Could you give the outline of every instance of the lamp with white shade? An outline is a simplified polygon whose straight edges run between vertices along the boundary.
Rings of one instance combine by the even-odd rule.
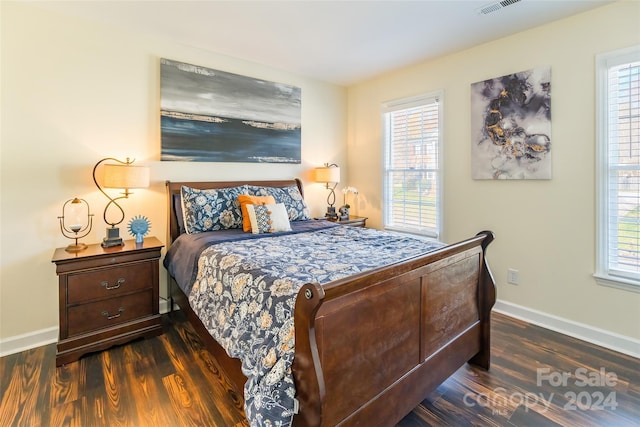
[[[102,245],[104,247],[120,246],[124,244],[122,239],[119,234],[119,230],[116,226],[124,220],[125,215],[123,209],[116,201],[127,197],[131,194],[130,189],[141,188],[145,188],[149,186],[149,168],[142,166],[132,166],[134,160],[127,158],[124,162],[114,158],[104,158],[95,165],[93,171],[93,176],[94,182],[100,191],[109,199],[109,203],[106,205],[103,216],[105,222],[112,227],[106,229],[106,236],[103,240]],[[107,211],[113,205],[118,208],[120,214],[117,221],[107,220]],[[99,165],[106,161],[113,161],[117,164],[109,163],[103,165],[103,186],[100,185],[96,177],[96,171]],[[103,188],[116,188],[125,190],[121,196],[113,198],[103,190]]]
[[[337,219],[338,217],[334,206],[335,202],[335,189],[340,181],[340,169],[338,165],[325,163],[324,166],[315,168],[314,173],[314,182],[325,183],[325,187],[330,190],[327,200],[328,207],[325,216],[330,219]]]

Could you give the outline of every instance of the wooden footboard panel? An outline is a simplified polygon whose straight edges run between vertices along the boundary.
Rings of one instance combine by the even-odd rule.
[[[472,348],[476,345],[479,338],[479,327],[475,325],[445,346],[426,361],[418,365],[399,380],[359,408],[347,418],[335,426],[359,426],[366,427],[395,425],[421,402],[430,392],[434,390],[469,359],[473,353]]]
[[[323,407],[323,425],[337,425],[364,404],[375,398],[379,392],[389,387],[405,374],[415,368],[420,362],[421,279],[408,274],[401,278],[388,280],[378,285],[323,304],[316,319],[316,336],[325,384],[326,395]]]
[[[326,426],[349,425],[394,425],[429,393],[467,361],[474,358],[488,369],[488,330],[489,313],[495,301],[494,283],[484,259],[484,250],[493,237],[489,232],[420,258],[334,283],[323,288],[307,285],[297,299],[301,310],[313,310],[315,314],[302,322],[296,305],[296,357],[293,368],[296,380],[305,377],[305,384],[296,384],[302,411],[294,419],[296,425],[322,425]],[[315,343],[298,347],[310,336]],[[309,393],[303,389],[309,385],[317,392]],[[304,360],[305,369],[298,364]]]
[[[421,360],[425,360],[439,350],[464,331],[479,321],[478,292],[482,254],[479,247],[435,263],[425,268],[426,272],[422,277],[423,284],[421,297],[422,303],[421,342]]]

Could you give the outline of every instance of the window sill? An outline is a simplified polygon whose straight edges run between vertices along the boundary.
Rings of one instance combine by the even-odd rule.
[[[628,291],[636,293],[640,293],[640,283],[637,281],[612,276],[597,274],[592,275],[598,285],[610,287]]]
[[[383,229],[386,231],[403,235],[409,235],[420,238],[424,238],[430,240],[437,241],[439,240],[439,236],[433,232],[429,232],[425,231],[423,232],[416,230],[407,229],[398,227],[393,227],[383,226]]]

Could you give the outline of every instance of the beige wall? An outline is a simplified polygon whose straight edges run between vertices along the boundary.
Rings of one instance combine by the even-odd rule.
[[[640,43],[640,2],[623,1],[454,54],[399,70],[349,88],[349,127],[348,148],[349,184],[361,189],[357,211],[369,217],[372,225],[381,226],[382,162],[380,105],[385,101],[444,89],[444,238],[451,243],[484,229],[493,230],[497,237],[489,249],[489,260],[498,285],[498,298],[506,302],[636,339],[640,338],[640,294],[596,285],[593,278],[595,258],[595,132],[594,58],[596,54]],[[470,179],[470,84],[490,78],[533,68],[550,65],[552,78],[552,149],[553,179],[546,181],[483,181]],[[517,286],[507,284],[507,268],[519,269],[521,285]]]
[[[85,242],[100,242],[106,231],[102,216],[106,201],[93,184],[91,174],[94,164],[103,157],[132,158],[151,167],[152,188],[140,190],[122,204],[127,216],[120,233],[126,235],[126,224],[132,216],[141,214],[151,218],[151,233],[165,242],[166,218],[164,180],[211,180],[302,177],[307,183],[307,198],[315,215],[322,214],[327,193],[321,185],[309,183],[309,170],[328,161],[346,166],[346,89],[218,54],[179,45],[166,40],[151,39],[43,10],[23,2],[2,2],[1,7],[1,104],[2,108],[0,194],[1,198],[0,225],[0,339],[58,326],[57,279],[51,257],[55,248],[71,242],[60,235],[57,219],[64,201],[75,196],[87,198],[95,215],[94,229]],[[297,86],[302,88],[302,165],[160,162],[159,101],[159,61],[161,57],[182,61],[244,75]],[[161,285],[166,276],[161,267]]]

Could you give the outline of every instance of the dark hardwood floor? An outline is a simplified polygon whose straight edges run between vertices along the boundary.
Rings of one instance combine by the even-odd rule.
[[[78,361],[55,369],[55,344],[0,358],[0,426],[135,426],[245,426],[240,399],[229,387],[216,362],[202,346],[191,326],[178,314],[163,317],[165,333],[158,337],[137,341],[99,353],[87,355]],[[640,426],[640,360],[556,333],[498,314],[493,314],[492,368],[486,371],[467,365],[461,368],[397,425],[402,427],[425,426]]]

